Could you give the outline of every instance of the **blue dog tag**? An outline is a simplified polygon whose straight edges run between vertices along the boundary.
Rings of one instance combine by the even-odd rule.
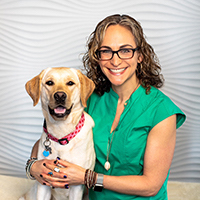
[[[50,146],[51,144],[50,140],[47,138],[49,137],[47,137],[43,144],[45,147],[45,151],[44,149],[43,154],[46,158],[47,157],[52,153],[52,150]]]
[[[49,156],[50,152],[45,150],[44,149],[43,154],[46,158],[47,157]]]

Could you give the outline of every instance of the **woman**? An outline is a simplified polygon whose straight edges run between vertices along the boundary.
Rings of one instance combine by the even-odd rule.
[[[87,76],[93,80],[97,88],[88,101],[88,105],[86,111],[93,117],[95,124],[93,131],[96,156],[95,172],[89,171],[80,167],[62,160],[52,161],[45,160],[34,162],[30,170],[31,175],[35,177],[40,183],[55,187],[68,188],[70,185],[83,184],[90,188],[95,187],[89,191],[89,198],[97,200],[116,199],[136,199],[140,200],[145,199],[167,199],[167,184],[170,167],[174,153],[176,138],[176,129],[182,125],[185,119],[185,115],[170,99],[157,89],[163,85],[163,79],[160,73],[160,66],[153,49],[145,40],[141,26],[136,20],[126,15],[113,15],[106,18],[99,23],[89,39],[88,50],[83,59],[84,65],[87,72]],[[48,172],[54,169],[58,163],[64,166],[59,172],[55,172],[53,177],[48,176]],[[37,153],[37,142],[32,151],[32,157],[36,157]],[[94,180],[90,180],[88,176],[95,176]],[[100,192],[93,190],[103,190]]]

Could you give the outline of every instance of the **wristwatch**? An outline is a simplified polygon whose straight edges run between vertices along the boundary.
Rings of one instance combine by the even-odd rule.
[[[101,192],[103,188],[103,181],[104,175],[102,174],[98,174],[97,180],[95,186],[94,184],[93,190],[96,191]]]

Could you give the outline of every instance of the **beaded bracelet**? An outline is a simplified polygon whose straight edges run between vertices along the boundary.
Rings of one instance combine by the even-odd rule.
[[[26,171],[26,175],[29,179],[34,180],[36,179],[30,174],[30,170],[32,166],[37,160],[37,158],[33,157],[27,160],[25,169]]]
[[[97,173],[89,169],[86,169],[85,173],[85,177],[84,182],[85,185],[88,189],[92,188],[95,184]]]

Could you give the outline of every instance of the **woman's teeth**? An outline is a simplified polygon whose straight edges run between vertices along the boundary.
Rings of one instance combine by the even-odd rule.
[[[114,73],[118,73],[122,72],[127,68],[122,68],[120,69],[110,69],[110,71]]]

